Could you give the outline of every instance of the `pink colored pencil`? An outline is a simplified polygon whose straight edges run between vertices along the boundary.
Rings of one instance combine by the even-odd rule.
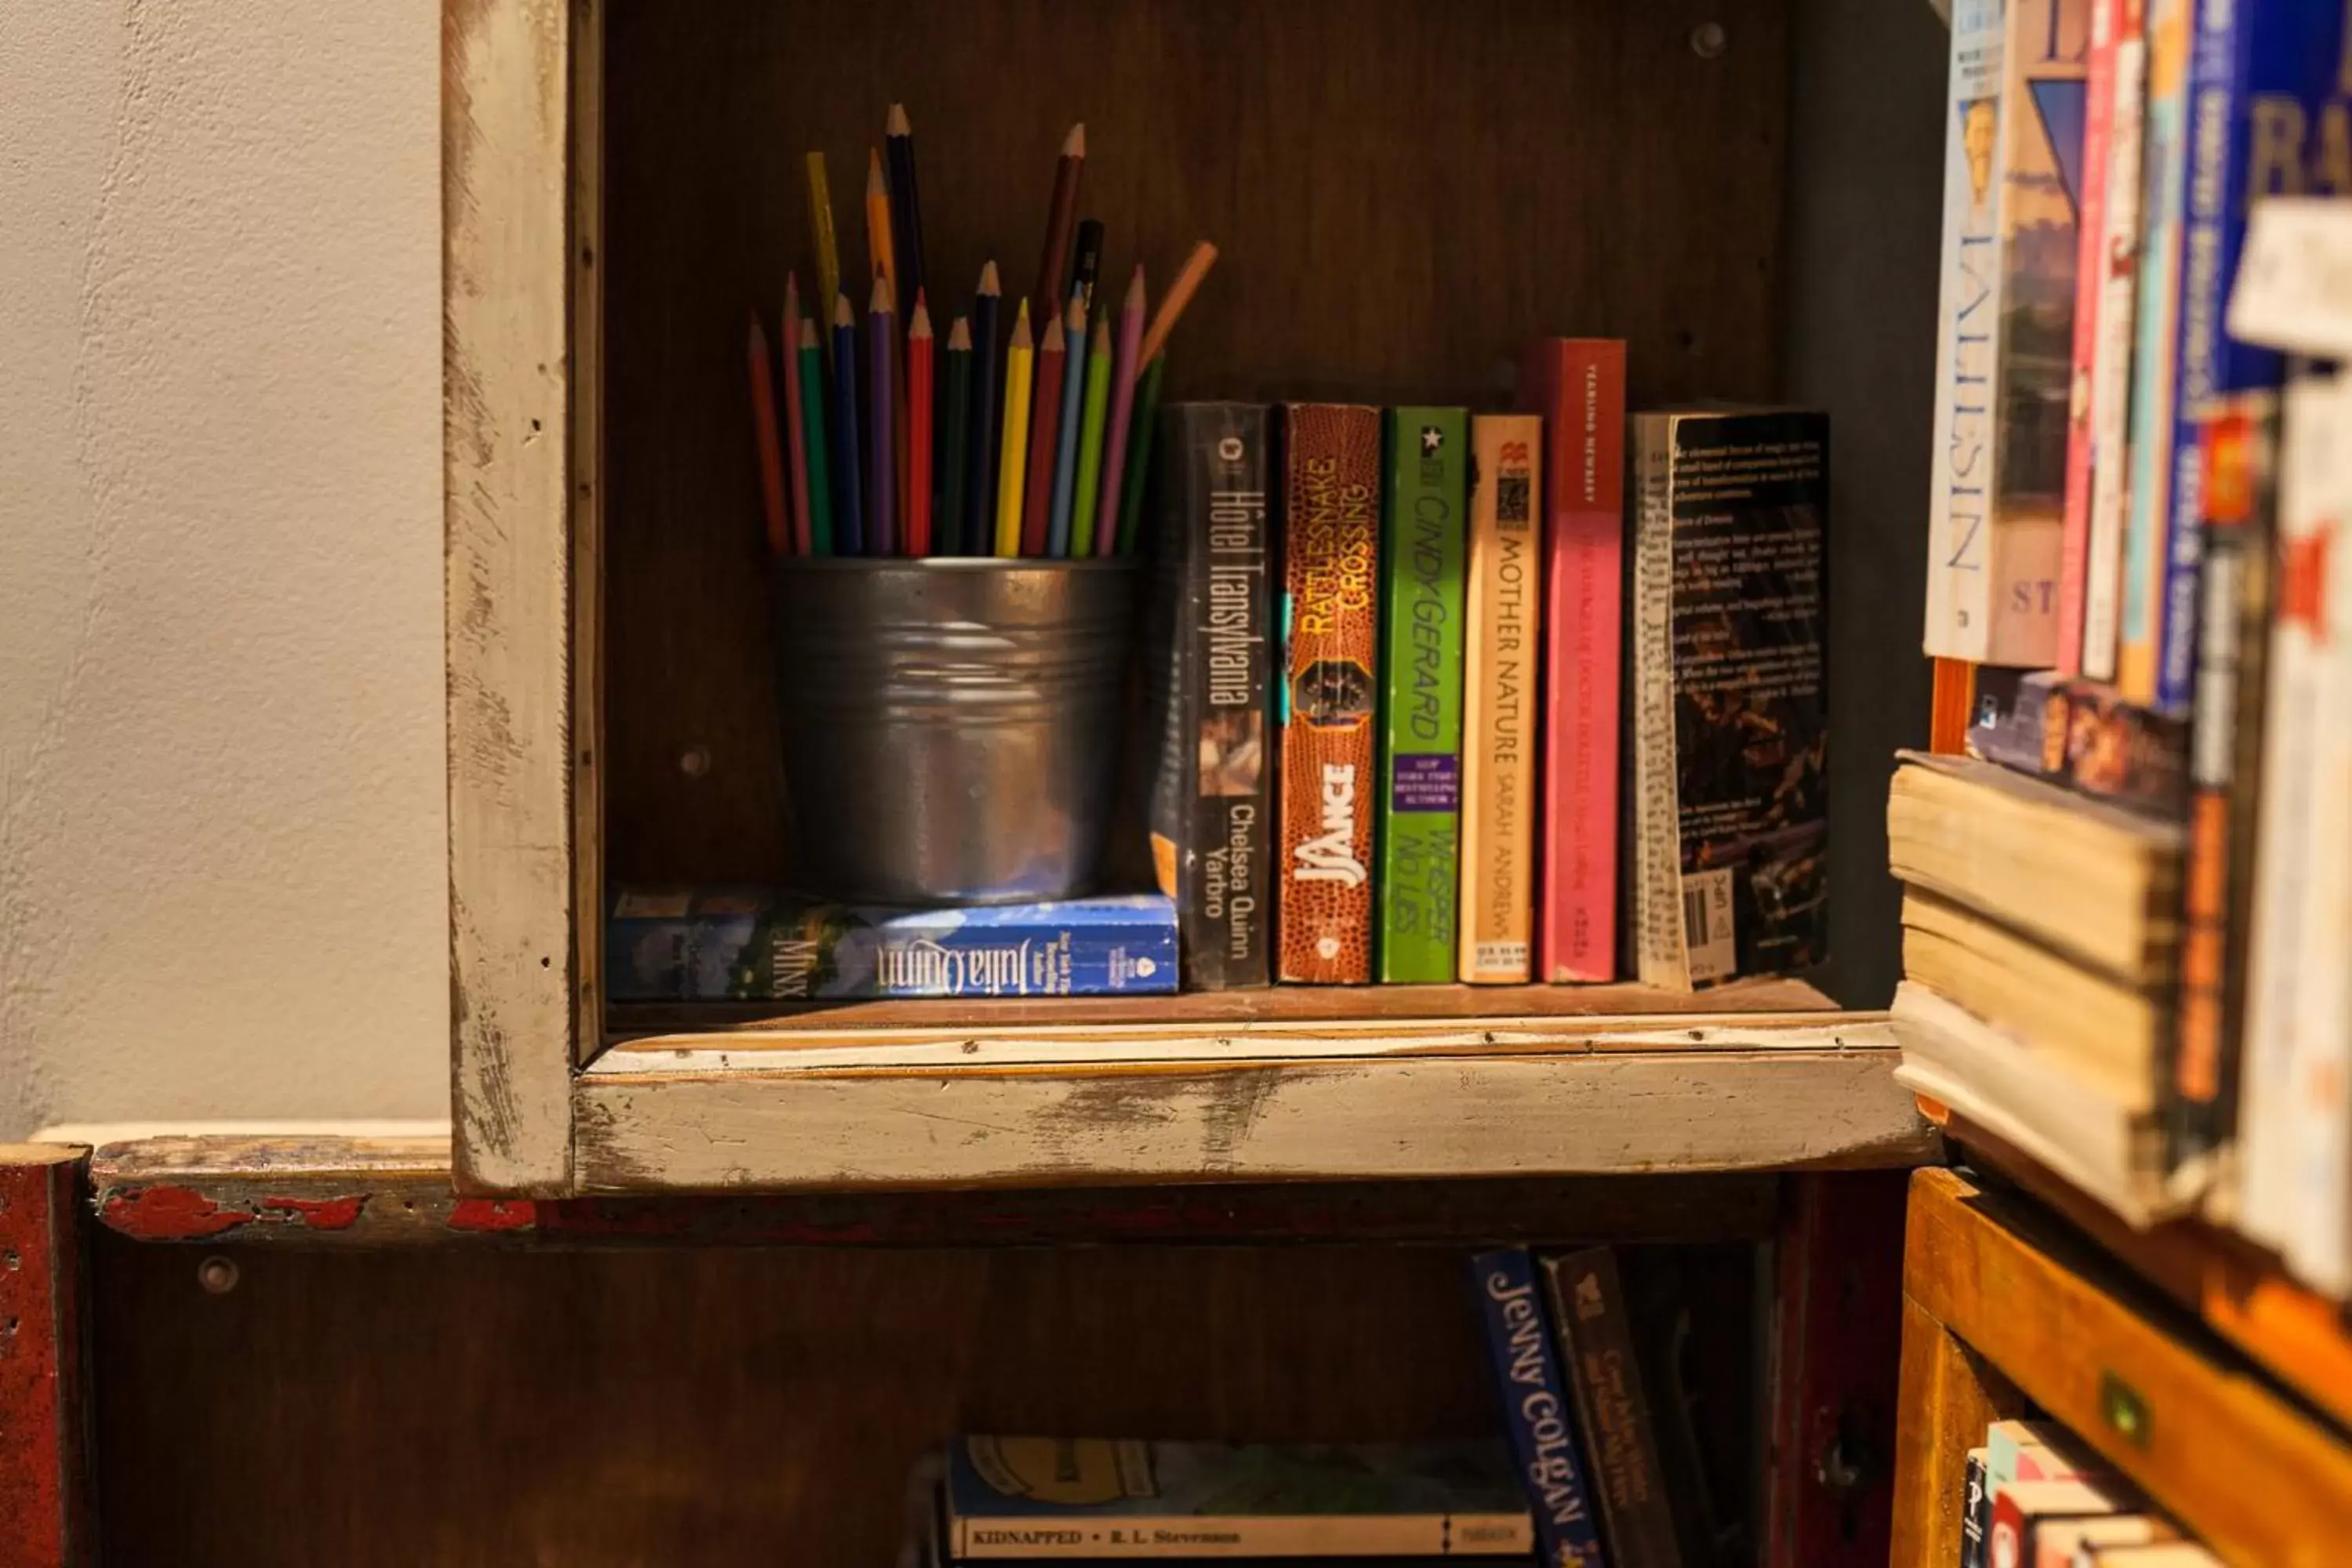
[[[781,556],[790,552],[792,543],[786,507],[782,461],[777,426],[776,397],[767,340],[755,310],[749,312],[747,358],[755,429],[755,439],[766,533],[772,554]]]
[[[1111,400],[1106,435],[1107,444],[1099,491],[1106,521],[1117,516],[1134,395],[1141,363],[1139,355],[1145,321],[1146,300],[1145,271],[1139,264],[1122,302],[1111,380]],[[1105,556],[1116,554],[1118,527],[1098,522],[1096,536],[1096,554]]]
[[[908,478],[904,501],[906,553],[918,558],[932,553],[931,486],[932,471],[934,339],[923,289],[918,289],[906,337],[906,405],[908,432],[907,442]]]
[[[811,497],[803,422],[803,391],[795,333],[802,318],[795,274],[788,273],[783,319],[785,344],[782,360],[784,387],[786,441],[789,462],[792,529],[796,552],[804,556],[813,553]]]

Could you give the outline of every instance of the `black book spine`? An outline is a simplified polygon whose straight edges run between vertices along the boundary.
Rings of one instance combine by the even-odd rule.
[[[1268,984],[1272,890],[1268,856],[1272,827],[1271,655],[1268,411],[1261,405],[1202,403],[1171,405],[1161,415],[1162,479],[1155,532],[1155,631],[1161,679],[1162,752],[1150,800],[1154,860],[1161,888],[1177,900],[1183,979],[1188,989],[1228,989]]]
[[[1654,1437],[1654,1423],[1627,1315],[1626,1300],[1613,1256],[1607,1247],[1545,1258],[1555,1328],[1561,1340],[1588,1456],[1598,1479],[1612,1568],[1681,1568],[1682,1557]]]

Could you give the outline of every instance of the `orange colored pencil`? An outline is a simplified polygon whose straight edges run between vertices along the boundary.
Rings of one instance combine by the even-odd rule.
[[[908,413],[908,484],[905,493],[906,544],[908,556],[922,557],[931,554],[931,474],[932,467],[934,338],[924,293],[919,289],[907,331],[906,391]]]
[[[879,151],[869,148],[869,171],[865,201],[870,268],[887,281],[894,301],[898,298],[897,268],[890,216],[890,201]]]
[[[776,396],[767,340],[755,311],[750,312],[747,352],[766,531],[772,552],[779,556],[791,553],[791,536],[785,500],[784,465],[778,437]]]
[[[784,338],[782,357],[785,443],[787,452],[793,536],[795,551],[803,556],[813,553],[813,517],[803,420],[803,398],[811,389],[803,389],[796,336],[802,317],[795,273],[788,272],[782,331]]]
[[[1204,241],[1196,245],[1162,300],[1145,333],[1137,362],[1138,373],[1160,355],[1177,321],[1217,258],[1218,253],[1215,246]]]
[[[1032,401],[1031,428],[1021,532],[1021,555],[1042,558],[1046,554],[1058,433],[1062,383],[1067,358],[1062,318],[1057,315],[1049,321],[1036,356],[1035,387]]]
[[[1063,290],[1076,216],[1077,202],[1086,153],[1085,128],[1083,122],[1074,125],[1066,137],[1057,163],[1043,254],[1031,294],[1033,319],[1048,321],[1058,320],[1066,304]]]

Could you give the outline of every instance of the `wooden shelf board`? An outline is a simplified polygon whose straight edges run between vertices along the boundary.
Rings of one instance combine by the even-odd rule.
[[[1461,1246],[1495,1241],[1720,1241],[1765,1239],[1773,1234],[1780,1203],[1779,1179],[1765,1173],[1347,1184],[602,1196],[547,1200],[458,1198],[453,1191],[447,1139],[171,1134],[100,1144],[89,1159],[91,1202],[100,1224],[141,1242],[371,1246],[490,1241],[589,1246],[1020,1246],[1121,1243],[1417,1243]]]
[[[575,1084],[576,1171],[583,1191],[1444,1178],[1911,1165],[1934,1157],[1939,1142],[1891,1073],[1899,1057],[1883,1016],[1834,1014],[1727,1017],[1480,1019],[1404,1025],[1377,1021],[1221,1029],[935,1030],[790,1050],[740,1050],[730,1037],[675,1037],[607,1052]]]
[[[2054,1209],[2132,1271],[2196,1313],[2207,1326],[2261,1364],[2271,1374],[2352,1429],[2352,1331],[2336,1305],[2286,1276],[2273,1257],[2200,1219],[2177,1219],[2145,1228],[2136,1228],[2005,1140],[1958,1112],[1946,1111],[1943,1122],[1948,1135],[1969,1151],[1970,1158]]]
[[[1994,1366],[2029,1399],[2074,1433],[2230,1562],[2316,1567],[2340,1561],[2343,1542],[2352,1541],[2352,1451],[2331,1428],[2230,1362],[2224,1346],[2206,1347],[2162,1322],[2161,1301],[2140,1301],[2126,1272],[2029,1204],[1985,1191],[1959,1173],[1933,1169],[1915,1175],[1906,1252],[1906,1291],[1911,1301]]]
[[[1695,994],[1634,984],[1495,986],[1430,984],[1353,987],[1291,986],[1150,996],[869,1001],[662,1003],[613,1004],[606,1010],[608,1034],[616,1040],[669,1034],[740,1033],[758,1044],[790,1045],[788,1036],[809,1030],[960,1028],[971,1025],[1066,1027],[1136,1025],[1359,1022],[1808,1012],[1832,1010],[1833,1002],[1801,979],[1764,979],[1740,982]]]

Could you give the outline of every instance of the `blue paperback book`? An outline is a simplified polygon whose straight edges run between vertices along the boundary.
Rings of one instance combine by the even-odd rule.
[[[1473,1258],[1473,1269],[1512,1447],[1533,1514],[1541,1563],[1548,1568],[1604,1568],[1598,1529],[1569,1394],[1532,1254],[1521,1247],[1486,1252]]]
[[[1015,905],[914,910],[852,906],[764,889],[624,890],[616,897],[606,935],[606,994],[612,1001],[851,998],[1005,997],[1170,994],[1177,989],[1175,917],[1171,900],[1152,894]]]
[[[2189,71],[2176,365],[2179,383],[2166,458],[2169,462],[2168,510],[2158,546],[2166,552],[2155,706],[2168,712],[2185,712],[2194,699],[2197,608],[2203,509],[2202,432],[2219,397],[2281,385],[2284,364],[2277,352],[2230,339],[2223,321],[2252,205],[2273,195],[2352,195],[2352,77],[2344,0],[2206,0],[2196,6]]]

